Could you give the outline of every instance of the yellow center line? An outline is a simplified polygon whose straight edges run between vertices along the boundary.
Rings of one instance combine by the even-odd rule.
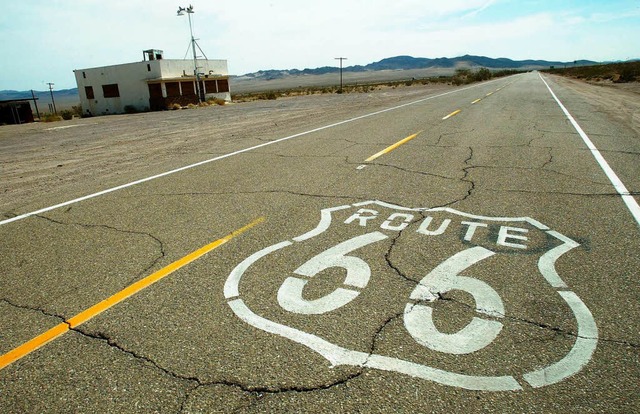
[[[486,94],[487,97],[492,95],[494,92],[488,92],[490,93]]]
[[[475,104],[481,101],[483,98],[479,98],[475,100],[471,103],[474,104]]]
[[[390,152],[409,141],[415,138],[424,131],[419,131],[419,132],[408,137],[403,139],[400,141],[390,146],[366,159],[365,162],[370,162],[383,155]]]
[[[264,217],[261,217],[241,228],[195,251],[148,276],[136,282],[117,293],[61,323],[1,356],[0,357],[0,370],[64,334],[70,330],[77,327],[117,304],[134,295],[179,269],[194,261],[264,221]]]
[[[450,118],[456,115],[461,112],[461,109],[459,109],[455,111],[442,118],[442,120],[445,120]]]

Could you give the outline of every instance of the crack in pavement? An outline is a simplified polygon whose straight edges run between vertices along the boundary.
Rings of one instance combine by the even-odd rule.
[[[143,236],[150,238],[159,246],[159,254],[151,263],[138,273],[129,281],[125,284],[127,285],[140,278],[140,276],[145,275],[164,258],[166,257],[165,243],[157,237],[150,233],[146,232],[119,229],[115,227],[103,224],[91,224],[76,222],[67,223],[41,215],[36,215],[35,217],[45,220],[58,225],[67,226],[77,226],[89,229],[105,229],[107,230],[125,234]],[[70,208],[65,211],[70,211]]]
[[[38,312],[48,317],[52,317],[58,319],[62,322],[66,323],[66,319],[62,316],[57,314],[52,313],[44,309],[38,307],[26,305],[17,304],[6,298],[0,298],[0,302],[3,302],[12,307],[19,309],[27,310],[31,311]]]

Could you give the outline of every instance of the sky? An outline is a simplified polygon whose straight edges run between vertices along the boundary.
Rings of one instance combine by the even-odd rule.
[[[0,90],[48,90],[47,82],[53,82],[57,90],[77,87],[72,70],[141,61],[145,49],[162,49],[166,59],[191,58],[188,15],[177,16],[178,7],[194,6],[192,17],[194,35],[207,59],[228,59],[230,75],[238,75],[268,69],[300,69],[340,65],[335,57],[346,57],[345,66],[363,65],[399,55],[430,58],[459,56],[467,54],[518,60],[539,59],[558,61],[590,60],[611,61],[640,58],[640,2],[636,0],[467,0],[322,0],[190,0],[115,0],[14,0],[3,2],[3,12],[0,16]]]

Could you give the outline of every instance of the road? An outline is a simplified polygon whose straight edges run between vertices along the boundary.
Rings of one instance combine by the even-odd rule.
[[[301,97],[205,109],[76,120],[69,124],[3,127],[0,136],[2,171],[0,242],[0,412],[187,412],[637,412],[640,408],[640,293],[637,275],[640,245],[638,96],[532,72],[464,87],[437,86],[378,91],[368,94]]]

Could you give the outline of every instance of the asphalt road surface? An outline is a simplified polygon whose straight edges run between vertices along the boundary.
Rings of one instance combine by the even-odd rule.
[[[243,413],[272,412],[638,412],[640,408],[640,251],[639,95],[538,74],[534,72],[463,87],[442,86],[392,89],[366,94],[301,97],[204,109],[77,120],[67,123],[1,127],[0,163],[0,411],[4,413],[80,412]]]

